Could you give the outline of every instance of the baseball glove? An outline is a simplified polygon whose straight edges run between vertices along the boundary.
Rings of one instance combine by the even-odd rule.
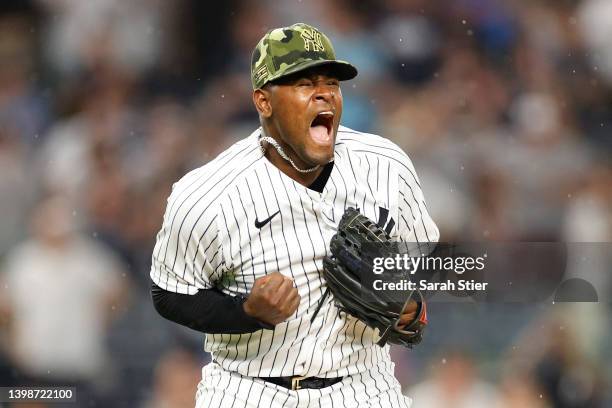
[[[381,227],[353,208],[348,208],[341,219],[336,234],[332,237],[330,245],[332,256],[324,258],[324,269],[323,274],[340,310],[357,318],[370,327],[378,329],[380,338],[376,344],[383,346],[386,342],[411,347],[421,341],[423,330],[427,323],[425,302],[420,291],[392,292],[374,290],[372,283],[374,279],[385,279],[385,275],[373,275],[374,258],[383,257],[395,257],[401,249]],[[415,300],[418,306],[415,320],[403,327],[399,326],[400,317],[411,299]],[[411,276],[401,271],[387,271],[386,273],[400,273],[402,278]]]

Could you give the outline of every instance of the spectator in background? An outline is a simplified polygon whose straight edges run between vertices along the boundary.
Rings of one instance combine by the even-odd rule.
[[[585,175],[575,189],[569,195],[568,205],[566,206],[562,224],[563,228],[563,241],[569,242],[568,246],[569,254],[567,273],[567,278],[579,278],[587,281],[595,288],[599,295],[599,302],[609,302],[612,291],[612,278],[610,274],[610,265],[612,265],[612,254],[610,247],[612,236],[612,163],[604,157],[592,166],[589,173]],[[611,324],[605,320],[605,315],[599,315],[597,320],[592,314],[590,319],[584,321],[583,324],[588,324],[598,331],[598,336],[588,336],[589,340],[603,341],[605,330]]]
[[[0,121],[14,129],[17,135],[28,148],[36,144],[46,129],[51,119],[49,113],[49,98],[43,96],[43,84],[40,80],[36,62],[35,46],[36,38],[31,28],[35,21],[34,17],[22,12],[0,14]]]
[[[18,135],[15,128],[11,128],[6,122],[0,121],[0,242],[0,258],[19,240],[23,238],[26,232],[23,227],[26,222],[27,214],[35,193],[36,181],[28,171],[27,166],[27,160],[26,147]]]
[[[198,380],[201,376],[201,362],[195,354],[189,351],[178,348],[167,352],[159,359],[155,368],[153,389],[150,401],[146,403],[144,408],[191,408],[195,405],[193,396],[196,391]]]
[[[595,162],[590,170],[581,180],[571,195],[572,199],[566,207],[564,222],[563,239],[570,242],[612,242],[612,188],[612,164],[608,158],[604,157]]]
[[[116,0],[79,1],[75,0],[37,0],[41,8],[53,17],[46,20],[45,47],[50,64],[63,79],[73,77],[102,63],[109,63],[120,66],[124,70],[135,74],[144,72],[156,63],[164,37],[163,31],[155,28],[161,28],[165,9],[164,2],[157,0],[135,0],[127,2]]]
[[[612,4],[607,0],[585,0],[578,3],[577,12],[581,31],[585,42],[592,51],[588,56],[594,65],[608,84],[612,84],[612,23]]]
[[[584,332],[579,328],[581,324],[572,309],[578,304],[568,303],[557,304],[535,319],[520,332],[505,360],[505,369],[511,377],[519,377],[532,378],[536,388],[540,390],[543,399],[550,401],[552,406],[561,408],[600,407],[606,406],[605,401],[606,383],[599,364],[603,355],[594,350],[587,350],[588,346],[593,346],[590,340],[588,331]],[[584,310],[580,318],[593,315],[601,308],[599,304],[588,304],[591,308]]]
[[[43,187],[55,191],[59,191],[70,195],[69,199],[80,204],[82,202],[81,191],[86,185],[93,171],[96,147],[102,144],[116,150],[120,166],[134,144],[134,140],[140,135],[141,125],[141,117],[133,105],[135,80],[119,67],[111,65],[101,65],[91,72],[92,78],[79,82],[75,106],[76,113],[66,118],[59,118],[51,128],[38,152],[37,160]]]
[[[548,346],[538,360],[535,361],[534,374],[536,381],[544,391],[544,393],[552,403],[554,407],[563,408],[596,407],[603,406],[602,395],[602,384],[600,375],[597,369],[582,356],[573,341],[572,335],[564,330],[558,330],[552,325],[548,328],[555,336],[548,336]]]
[[[32,28],[37,22],[36,16],[24,2],[20,4],[3,1],[0,11],[0,260],[8,249],[24,237],[27,214],[33,201],[37,186],[37,180],[30,170],[29,163],[41,137],[52,119],[49,114],[49,98],[43,97],[44,85],[37,72],[36,43],[36,36]]]
[[[77,392],[85,401],[91,389],[95,389],[105,377],[109,362],[105,341],[110,323],[124,307],[126,283],[121,264],[106,248],[80,234],[70,205],[63,197],[53,196],[42,201],[36,209],[32,218],[32,237],[9,252],[5,266],[1,272],[0,305],[6,318],[8,337],[8,353],[19,374],[22,385],[45,384],[49,385],[72,384],[78,387]]]
[[[400,83],[413,85],[420,84],[431,79],[439,63],[439,54],[442,42],[439,30],[434,21],[431,17],[436,15],[441,5],[425,0],[386,0],[382,2],[387,13],[378,30],[384,39],[390,54],[388,59],[389,63],[387,68]]]
[[[584,0],[577,5],[577,14],[580,31],[587,49],[585,55],[588,59],[584,65],[584,69],[580,76],[583,80],[579,85],[581,103],[579,107],[579,112],[587,137],[596,142],[609,151],[612,150],[612,138],[609,131],[612,127],[612,105],[610,101],[610,87],[612,83],[612,2],[605,0]]]
[[[499,402],[492,407],[497,408],[514,408],[518,407],[541,408],[551,407],[550,402],[544,397],[543,392],[537,385],[531,376],[529,376],[524,373],[514,373],[505,376],[502,380],[499,389]]]
[[[471,357],[462,352],[455,351],[443,356],[433,371],[431,377],[416,385],[407,392],[413,399],[414,408],[443,408],[447,407],[464,408],[488,408],[494,406],[498,397],[495,387],[479,379],[475,365]]]

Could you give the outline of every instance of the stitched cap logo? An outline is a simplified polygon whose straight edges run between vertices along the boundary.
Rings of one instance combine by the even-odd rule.
[[[325,48],[323,44],[321,34],[313,28],[311,29],[306,29],[302,30],[300,34],[304,41],[304,48],[306,51],[310,51],[312,47],[312,51],[325,51]]]

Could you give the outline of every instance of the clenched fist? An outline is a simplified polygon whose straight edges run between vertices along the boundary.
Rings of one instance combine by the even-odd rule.
[[[300,296],[297,290],[293,285],[293,280],[285,276],[278,272],[275,272],[260,278],[255,281],[250,294],[243,305],[244,310],[246,314],[258,320],[268,324],[275,325],[284,321],[296,311],[300,301]]]

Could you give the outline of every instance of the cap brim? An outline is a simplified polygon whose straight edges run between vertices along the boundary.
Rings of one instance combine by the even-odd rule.
[[[280,75],[271,78],[265,83],[273,82],[279,79],[293,74],[299,72],[316,67],[327,66],[331,69],[331,73],[341,81],[350,80],[357,76],[358,72],[356,68],[351,64],[345,61],[339,60],[314,60],[312,61],[306,61],[298,64],[288,69]]]

